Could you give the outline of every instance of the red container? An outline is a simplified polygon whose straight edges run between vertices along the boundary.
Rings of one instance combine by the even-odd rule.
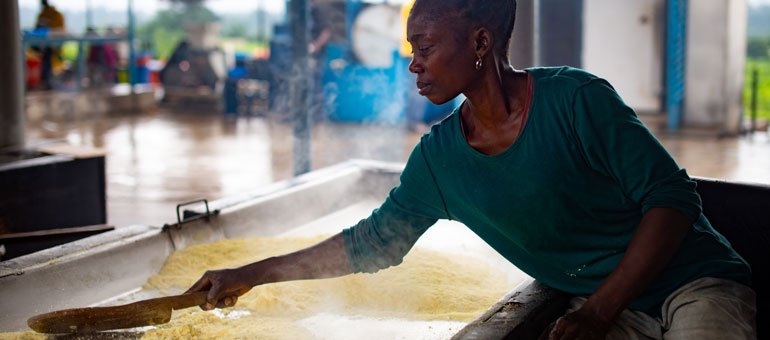
[[[35,88],[40,84],[41,80],[41,60],[37,56],[31,55],[27,55],[26,62],[26,84],[27,88]]]

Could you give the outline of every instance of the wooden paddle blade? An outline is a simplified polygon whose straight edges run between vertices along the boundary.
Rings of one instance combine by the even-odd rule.
[[[192,307],[200,305],[206,302],[207,291],[163,297],[139,301],[129,304],[116,306],[81,308],[57,311],[39,315],[28,319],[28,324],[30,328],[38,332],[51,334],[66,333],[86,333],[106,330],[138,327],[162,324],[170,321],[172,310]]]
[[[37,332],[50,334],[67,333],[84,333],[108,330],[129,328],[167,323],[171,320],[172,307],[158,308],[137,309],[135,305],[126,305],[113,307],[99,307],[72,309],[52,312],[33,317],[28,320],[29,327]]]

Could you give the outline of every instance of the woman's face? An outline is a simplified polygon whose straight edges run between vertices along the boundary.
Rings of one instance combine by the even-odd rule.
[[[446,15],[444,19],[429,19],[416,8],[409,17],[407,23],[407,38],[413,49],[413,58],[409,66],[409,71],[417,75],[416,83],[420,94],[426,97],[433,103],[438,105],[448,102],[464,91],[473,80],[476,72],[475,67],[476,58],[470,34],[457,34],[458,25]]]

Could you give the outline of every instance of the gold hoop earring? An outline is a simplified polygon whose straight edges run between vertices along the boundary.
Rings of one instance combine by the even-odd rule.
[[[478,59],[475,64],[475,69],[479,71],[482,66],[483,60],[482,62],[482,58],[479,54]]]

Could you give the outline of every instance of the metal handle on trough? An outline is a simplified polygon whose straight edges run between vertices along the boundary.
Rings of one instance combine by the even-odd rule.
[[[191,205],[195,203],[203,202],[205,204],[206,210],[206,214],[203,216],[209,216],[210,213],[208,203],[206,198],[201,198],[203,199],[199,199],[181,203],[176,205],[177,223],[182,225],[182,221],[180,213],[180,208],[184,206]],[[190,219],[191,220],[200,216],[200,215]]]
[[[202,218],[209,218],[212,214],[209,208],[208,202],[206,198],[202,198],[177,204],[176,207],[177,221],[177,225],[171,225],[165,224],[163,227],[164,230],[173,227],[179,228],[184,223],[196,220]],[[190,205],[201,202],[204,203],[206,210],[205,214],[193,216],[193,217],[182,219],[180,212],[181,207]],[[213,211],[214,215],[219,214],[219,209]]]

